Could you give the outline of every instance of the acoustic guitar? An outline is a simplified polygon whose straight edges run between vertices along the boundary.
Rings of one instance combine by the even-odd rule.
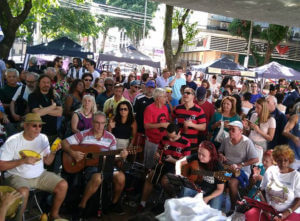
[[[203,178],[203,176],[208,176],[213,177],[223,182],[229,181],[232,176],[232,173],[228,173],[227,171],[208,171],[201,168],[197,160],[195,160],[186,165],[183,166],[182,171],[182,175],[188,178],[190,181],[195,182],[202,182]]]
[[[231,169],[233,168],[229,165],[223,164],[222,165],[225,171],[232,173],[235,177],[239,177],[240,175],[240,169]]]
[[[98,166],[100,156],[116,155],[120,153],[123,149],[114,150],[108,151],[101,151],[101,150],[98,145],[82,144],[80,145],[71,145],[70,148],[75,151],[79,151],[85,153],[85,155],[83,159],[77,162],[68,153],[64,151],[62,157],[62,162],[64,170],[68,173],[77,173],[81,171],[86,167],[91,166]],[[132,147],[134,148],[127,148],[128,154],[134,154],[139,152],[143,152],[141,147]]]

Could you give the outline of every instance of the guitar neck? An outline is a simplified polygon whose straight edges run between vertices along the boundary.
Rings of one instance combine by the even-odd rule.
[[[191,174],[192,173],[194,175],[199,175],[210,176],[214,176],[214,172],[210,171],[203,170],[199,169],[201,170],[192,170]]]

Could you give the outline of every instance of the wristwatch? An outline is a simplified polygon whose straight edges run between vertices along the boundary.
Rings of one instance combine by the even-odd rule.
[[[243,163],[242,161],[241,166],[244,167],[245,165],[244,161]]]

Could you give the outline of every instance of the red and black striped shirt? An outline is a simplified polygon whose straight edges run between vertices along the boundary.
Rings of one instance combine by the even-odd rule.
[[[194,128],[190,127],[186,128],[187,129],[183,128],[184,122],[190,120],[195,124],[201,124],[206,123],[206,118],[205,114],[203,110],[199,105],[195,104],[192,108],[188,109],[187,110],[183,103],[182,105],[179,105],[174,109],[173,114],[173,119],[175,119],[180,127],[181,127],[182,135],[188,139],[190,141],[192,149],[197,147],[198,145],[198,135],[199,131]]]
[[[184,156],[188,156],[191,154],[190,147],[190,143],[188,139],[182,136],[177,140],[175,141],[170,141],[168,137],[166,136],[164,136],[160,142],[158,148],[163,151],[163,156],[171,155],[173,158],[178,159]]]

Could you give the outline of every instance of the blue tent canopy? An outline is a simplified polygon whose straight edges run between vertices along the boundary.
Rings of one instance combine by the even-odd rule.
[[[63,37],[52,41],[48,43],[43,43],[38,45],[27,47],[26,52],[26,54],[32,54],[30,55],[37,54],[46,54],[51,55],[68,56],[72,57],[89,58],[93,59],[93,53],[89,52],[84,52],[84,48],[72,40],[66,37]]]

